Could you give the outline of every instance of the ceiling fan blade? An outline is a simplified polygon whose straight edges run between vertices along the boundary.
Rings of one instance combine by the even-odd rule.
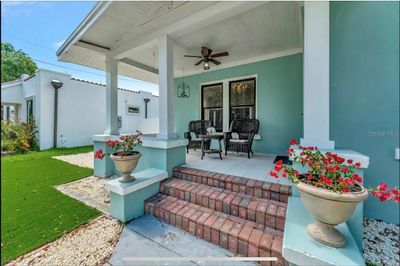
[[[220,65],[222,63],[214,59],[210,59],[211,62],[217,65]]]
[[[230,55],[229,54],[228,52],[220,52],[222,53],[218,53],[211,55],[212,58],[226,56]]]
[[[204,58],[202,56],[188,55],[184,55],[184,57],[189,57],[200,58]]]
[[[203,59],[202,59],[196,63],[195,66],[199,65],[200,64],[205,60]]]
[[[212,50],[206,47],[200,47],[202,48],[201,51],[203,57],[209,57],[210,53],[211,55]]]

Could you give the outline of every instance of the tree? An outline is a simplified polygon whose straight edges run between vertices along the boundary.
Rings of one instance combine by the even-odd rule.
[[[26,74],[31,75],[37,70],[37,66],[33,59],[21,50],[17,50],[9,43],[1,43],[1,83],[6,82],[14,80],[20,78],[22,74]]]

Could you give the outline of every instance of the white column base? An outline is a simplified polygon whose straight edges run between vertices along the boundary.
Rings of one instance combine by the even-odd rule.
[[[104,131],[104,135],[115,135],[119,136],[120,134],[119,130],[114,130],[112,131]]]
[[[302,146],[309,147],[307,146],[317,147],[320,149],[333,149],[335,148],[335,144],[334,141],[317,139],[309,139],[301,138],[300,141],[300,145]]]

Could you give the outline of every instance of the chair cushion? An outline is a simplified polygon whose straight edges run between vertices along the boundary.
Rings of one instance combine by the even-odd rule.
[[[241,139],[230,139],[229,141],[232,143],[246,144],[248,141],[249,140]]]
[[[232,132],[231,135],[232,139],[239,139],[239,134],[236,132]]]
[[[195,133],[194,132],[190,132],[190,134],[191,140],[195,140],[197,137]]]
[[[207,130],[207,134],[211,135],[216,133],[216,129],[213,127],[208,127]]]

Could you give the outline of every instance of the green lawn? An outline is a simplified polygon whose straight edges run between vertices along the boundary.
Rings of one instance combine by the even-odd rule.
[[[56,190],[54,186],[92,175],[93,170],[76,166],[51,158],[53,156],[93,151],[93,146],[75,148],[57,149],[1,158],[1,184],[2,188],[1,197],[1,265],[17,257],[56,239],[76,227],[87,222],[100,215],[99,211],[89,207],[78,201],[67,196]]]

